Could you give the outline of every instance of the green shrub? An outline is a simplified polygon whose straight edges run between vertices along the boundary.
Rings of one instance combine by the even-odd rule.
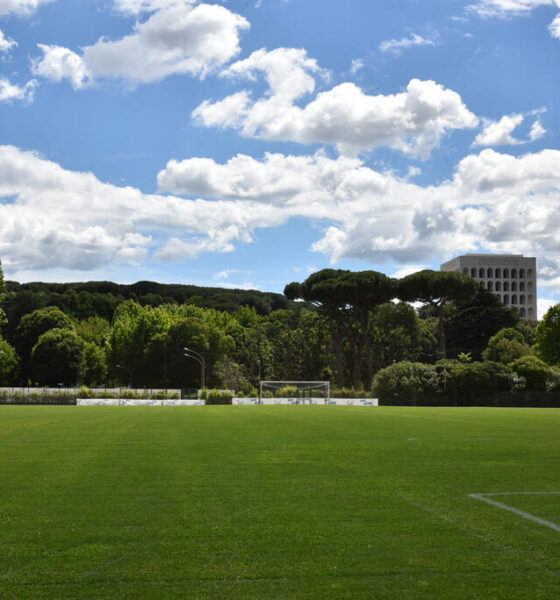
[[[78,393],[78,397],[86,399],[87,398],[92,398],[94,394],[92,392],[87,386],[83,385],[79,387]]]
[[[442,360],[435,363],[439,381],[438,393],[447,399],[446,403],[465,405],[472,405],[480,403],[482,397],[488,396],[500,391],[511,391],[513,384],[513,373],[507,366],[491,361],[466,363],[455,360]]]
[[[273,397],[282,398],[294,398],[298,396],[298,388],[295,386],[285,386],[281,388],[272,391]]]
[[[547,382],[551,377],[551,370],[547,364],[535,356],[524,356],[510,363],[511,368],[521,377],[525,380],[525,391],[545,391],[547,388]]]
[[[521,357],[533,353],[530,347],[526,342],[522,333],[513,328],[503,328],[490,338],[487,347],[481,355],[484,360],[499,362],[506,365]]]
[[[549,372],[549,376],[547,380],[546,387],[547,391],[556,392],[560,391],[560,368],[556,367],[551,367]]]
[[[228,390],[217,390],[213,389],[208,391],[206,401],[206,405],[223,405],[232,404],[233,393]]]
[[[372,397],[372,393],[368,391],[364,390],[357,390],[352,388],[343,388],[333,388],[330,393],[331,398],[350,398],[363,399]]]
[[[162,400],[171,399],[171,400],[175,399],[179,399],[180,394],[176,393],[169,393],[163,390],[159,390],[154,393],[151,394],[151,399]]]
[[[420,404],[434,401],[438,388],[438,377],[434,366],[421,363],[415,363],[404,361],[390,366],[379,371],[374,378],[374,394],[379,400],[381,404],[406,405]]]

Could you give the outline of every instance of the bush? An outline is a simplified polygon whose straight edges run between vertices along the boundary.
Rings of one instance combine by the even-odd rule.
[[[515,329],[511,328],[504,328],[490,338],[487,349],[481,354],[484,360],[499,362],[506,365],[521,357],[533,353],[530,347],[525,341],[523,334]]]
[[[127,389],[125,390],[120,392],[120,398],[125,399],[147,399],[148,395],[145,393],[138,393],[133,390]]]
[[[545,391],[547,388],[547,382],[551,377],[552,373],[548,365],[537,357],[533,356],[524,356],[511,363],[511,368],[521,377],[525,380],[525,391]]]
[[[176,393],[169,393],[165,391],[161,390],[151,394],[151,399],[164,400],[168,399],[172,400],[176,399],[180,399],[180,394]]]
[[[499,363],[490,361],[466,363],[455,360],[441,360],[436,363],[436,368],[439,380],[439,394],[448,399],[454,404],[465,405],[475,405],[480,403],[480,399],[500,391],[511,391],[513,384],[513,372],[507,367]]]
[[[286,386],[272,391],[273,397],[280,398],[294,398],[298,396],[298,388],[295,386]]]
[[[15,388],[11,393],[6,391],[0,394],[0,404],[19,405],[76,405],[77,395],[76,393],[64,391],[53,393],[49,393],[45,390],[30,391],[26,388],[19,389]]]
[[[207,392],[206,403],[208,405],[231,405],[232,401],[233,393],[228,390],[218,390],[212,389]]]
[[[93,397],[93,394],[89,387],[83,385],[79,387],[78,393],[78,397],[84,399],[90,398]]]
[[[333,398],[348,398],[363,399],[372,397],[372,392],[363,390],[358,390],[351,388],[335,388],[331,390],[330,396]]]
[[[0,336],[0,385],[10,385],[16,381],[19,369],[19,358],[14,348]]]
[[[554,392],[560,392],[560,369],[556,367],[552,367],[549,372],[549,376],[547,380],[546,387],[547,391]]]
[[[379,371],[374,378],[374,394],[379,400],[381,404],[404,405],[411,405],[427,403],[433,403],[438,389],[438,379],[436,370],[434,366],[421,363],[413,363],[405,361],[390,366]]]

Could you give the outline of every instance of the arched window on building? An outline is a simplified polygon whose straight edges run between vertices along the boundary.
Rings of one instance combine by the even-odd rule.
[[[526,312],[525,308],[520,308],[520,316],[523,318],[525,318],[526,314]]]
[[[511,278],[517,278],[517,271],[515,268],[511,270]]]
[[[520,295],[519,300],[520,305],[525,305],[525,295]]]
[[[517,291],[517,284],[514,280],[511,284],[511,291]]]
[[[501,291],[501,282],[497,281],[496,280],[495,287],[495,291]]]
[[[503,291],[509,291],[509,281],[508,283],[507,281],[503,283]]]
[[[493,283],[492,281],[488,281],[487,284],[487,289],[490,291],[494,291],[493,288]]]
[[[511,301],[512,305],[517,305],[517,295],[513,294],[511,297]]]
[[[484,278],[485,274],[485,272],[483,268],[479,268],[478,274],[479,276],[479,278]]]
[[[533,276],[533,271],[532,269],[528,269],[527,274],[527,276],[530,280]]]
[[[493,277],[493,271],[490,267],[489,269],[488,267],[486,275],[488,279]]]
[[[501,278],[501,270],[500,268],[496,268],[495,271],[495,277],[497,278]]]
[[[474,278],[476,278],[477,274],[477,272],[475,268],[472,268],[471,271],[471,276]]]
[[[533,318],[533,308],[529,307],[528,310],[528,318]]]
[[[532,290],[532,282],[529,281],[527,284],[527,291],[531,292]]]
[[[520,279],[524,279],[525,277],[525,271],[524,269],[520,269],[519,273],[519,277]]]
[[[509,271],[506,267],[504,270],[503,268],[503,278],[509,278]]]
[[[529,295],[527,299],[528,300],[528,304],[532,304],[533,302],[533,296],[531,295]]]
[[[519,291],[525,291],[525,282],[521,281],[523,282],[520,282],[519,287]]]
[[[509,304],[509,296],[506,294],[504,294],[503,298],[503,302],[506,306],[507,305]]]

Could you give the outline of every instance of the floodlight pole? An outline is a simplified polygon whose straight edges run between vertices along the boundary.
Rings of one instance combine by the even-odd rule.
[[[191,349],[184,347],[185,352],[184,356],[195,360],[200,363],[201,369],[201,389],[205,389],[205,361],[203,356],[199,353]]]

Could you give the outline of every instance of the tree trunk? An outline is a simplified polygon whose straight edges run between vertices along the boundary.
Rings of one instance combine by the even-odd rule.
[[[353,365],[353,388],[357,390],[360,388],[361,382],[361,372],[363,352],[362,346],[360,340],[352,339]]]
[[[331,314],[329,317],[330,326],[332,341],[334,347],[336,363],[337,377],[337,384],[338,388],[344,388],[344,371],[343,362],[342,341],[342,337],[338,329],[338,324],[336,320]]]
[[[438,305],[438,332],[440,351],[440,358],[443,359],[447,358],[446,351],[446,339],[444,325],[444,303],[440,304],[442,305]]]
[[[363,357],[363,350],[365,346],[366,356],[367,372],[368,376],[366,389],[371,390],[372,387],[374,374],[372,350],[370,341],[368,337],[369,317],[369,308],[365,308],[360,311],[361,335],[361,354],[360,363],[362,363]]]

